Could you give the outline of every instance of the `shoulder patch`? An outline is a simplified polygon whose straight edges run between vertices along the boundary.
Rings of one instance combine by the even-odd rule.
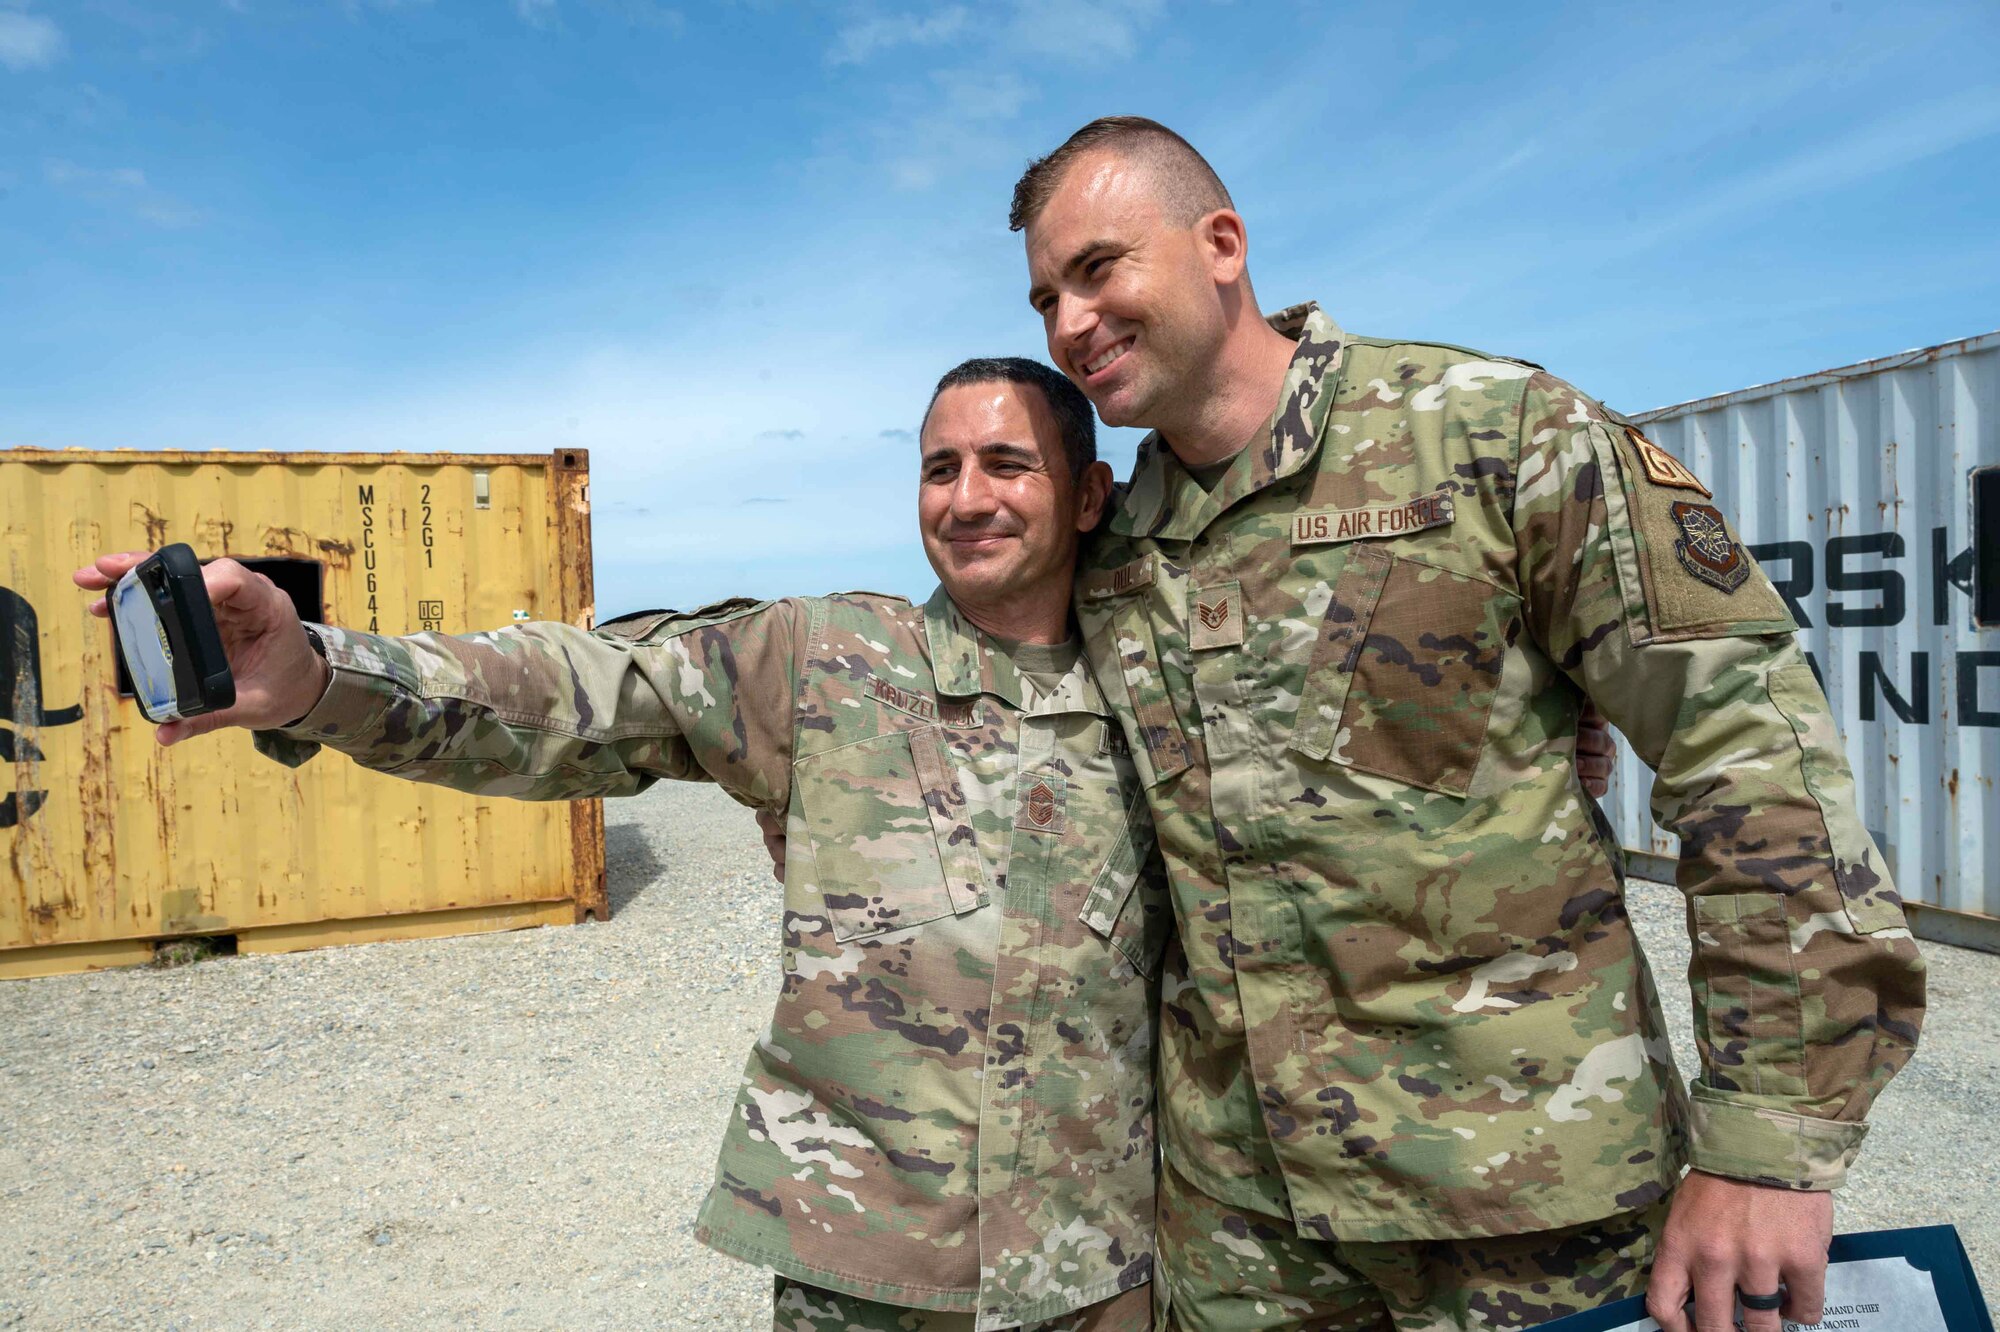
[[[1678,558],[1691,574],[1726,594],[1734,593],[1747,578],[1750,570],[1750,559],[1730,532],[1721,513],[1712,506],[1674,501],[1669,512],[1681,535],[1673,547]]]
[[[1782,599],[1739,540],[1720,508],[1683,497],[1690,490],[1708,491],[1684,482],[1670,484],[1655,480],[1646,467],[1643,436],[1619,425],[1593,427],[1605,480],[1607,515],[1615,542],[1629,547],[1644,604],[1645,633],[1634,620],[1634,641],[1670,641],[1790,632],[1797,627]]]
[[[1655,485],[1692,490],[1712,499],[1712,492],[1678,459],[1648,439],[1636,428],[1627,424],[1625,428],[1645,477]]]

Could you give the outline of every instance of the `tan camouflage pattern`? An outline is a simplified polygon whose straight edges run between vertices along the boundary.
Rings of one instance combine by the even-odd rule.
[[[1643,1293],[1671,1204],[1666,1200],[1582,1225],[1510,1236],[1392,1242],[1325,1241],[1302,1235],[1280,1219],[1238,1209],[1206,1196],[1169,1169],[1162,1178],[1156,1299],[1168,1310],[1162,1326],[1182,1332],[1449,1332],[1472,1328],[1527,1328]]]
[[[1129,750],[1081,658],[1048,692],[1025,683],[999,643],[978,633],[941,592],[924,608],[873,594],[714,606],[691,615],[648,613],[589,632],[544,622],[473,635],[384,638],[331,628],[322,632],[334,679],[320,705],[289,732],[259,734],[260,748],[295,763],[325,742],[384,772],[481,793],[543,799],[634,794],[661,777],[715,780],[746,804],[784,813],[788,836],[781,992],[769,1028],[752,1052],[697,1234],[712,1246],[814,1285],[877,1301],[973,1315],[983,1330],[1056,1317],[1149,1281],[1154,1183],[1153,1078],[1158,961],[1172,924],[1164,880]]]
[[[855,1296],[798,1285],[779,1275],[774,1281],[773,1332],[975,1332],[975,1315],[924,1310],[861,1299]],[[1024,1325],[1023,1332],[1151,1332],[1153,1299],[1150,1285],[1142,1285],[1080,1310]]]
[[[1466,1237],[1562,1227],[1648,1206],[1673,1186],[1683,1165],[1794,1188],[1835,1187],[1860,1144],[1868,1103],[1912,1051],[1922,1012],[1922,967],[1883,863],[1855,814],[1850,773],[1781,601],[1718,517],[1696,524],[1703,577],[1683,560],[1671,505],[1708,497],[1646,477],[1622,421],[1539,368],[1446,346],[1354,340],[1310,305],[1273,321],[1300,342],[1268,440],[1251,445],[1206,492],[1156,435],[1143,443],[1129,493],[1083,560],[1076,607],[1099,676],[1131,735],[1168,865],[1184,957],[1169,953],[1162,1023],[1163,1146],[1169,1160],[1214,1197],[1341,1241]],[[1587,693],[1658,774],[1652,812],[1683,840],[1679,874],[1697,941],[1693,977],[1704,1067],[1692,1116],[1671,1060],[1654,983],[1625,916],[1618,854],[1573,765],[1577,718]],[[1209,626],[1240,614],[1239,645]]]

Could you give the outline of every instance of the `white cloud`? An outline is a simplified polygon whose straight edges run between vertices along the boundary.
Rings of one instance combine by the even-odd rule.
[[[874,133],[883,146],[889,178],[896,187],[908,190],[928,189],[949,171],[982,168],[1008,160],[1018,150],[1009,137],[998,132],[997,127],[1015,119],[1035,94],[1033,88],[1013,73],[965,69],[939,72],[932,77],[932,89],[920,98],[909,98],[910,113],[892,116],[877,125]]]
[[[1655,217],[1649,225],[1625,230],[1607,253],[1624,254],[1641,250],[1676,234],[1746,218],[1771,219],[1812,196],[1903,168],[2000,133],[2000,93],[1985,89],[1970,89],[1945,98],[1900,110],[1778,161],[1763,163],[1702,195],[1681,198],[1679,207]]]
[[[1140,33],[1161,11],[1159,0],[1020,0],[1007,30],[1008,43],[1022,53],[1088,61],[1110,58],[1125,60],[1137,55]]]
[[[936,368],[936,357],[859,360],[857,348],[835,342],[823,360],[772,369],[744,345],[697,349],[682,342],[598,347],[559,357],[527,356],[511,365],[482,365],[410,390],[313,404],[287,402],[262,419],[252,410],[185,426],[189,434],[224,446],[350,449],[547,453],[558,446],[590,450],[597,594],[605,613],[651,605],[689,605],[736,592],[810,593],[890,582],[893,589],[921,594],[929,585],[915,528],[916,447],[909,438],[883,436],[883,414],[914,416]],[[167,442],[176,432],[171,425],[153,430],[153,441]]]
[[[190,226],[202,220],[202,211],[167,195],[152,186],[143,171],[137,168],[90,168],[55,158],[44,164],[44,176],[48,183],[60,190],[93,203],[126,211],[142,220],[161,227],[178,228]]]
[[[974,11],[955,6],[925,17],[874,13],[841,29],[826,57],[830,65],[857,63],[892,47],[957,44],[980,49],[978,60],[953,59],[951,64],[912,59],[917,71],[872,90],[877,102],[855,126],[856,136],[873,142],[865,156],[895,190],[924,191],[973,173],[1004,174],[1019,167],[1020,143],[1011,129],[1048,84],[1061,90],[1065,76],[1048,70],[1050,59],[1089,66],[1094,75],[1108,75],[1107,65],[1131,63],[1140,53],[1142,35],[1163,10],[1159,0],[1011,0]]]
[[[658,3],[654,0],[584,0],[587,8],[635,28],[653,29],[678,34],[685,29],[686,18],[681,11]],[[514,11],[521,21],[537,29],[550,30],[563,28],[562,0],[513,0]],[[376,3],[396,3],[398,0],[376,0]],[[428,4],[430,0],[416,0]]]
[[[828,65],[859,64],[883,50],[909,45],[930,46],[948,42],[963,34],[969,26],[969,14],[963,7],[952,6],[927,15],[873,16],[847,25],[838,32],[826,58]]]
[[[1140,34],[1162,11],[1160,0],[1015,0],[980,12],[977,18],[967,8],[955,5],[926,14],[870,14],[839,29],[825,59],[829,65],[859,64],[887,50],[910,46],[937,46],[975,36],[989,42],[999,55],[1053,57],[1081,62],[1130,59],[1138,53]]]
[[[54,22],[41,16],[12,10],[0,10],[0,64],[17,71],[46,66],[54,62],[61,54],[64,44],[62,33]]]

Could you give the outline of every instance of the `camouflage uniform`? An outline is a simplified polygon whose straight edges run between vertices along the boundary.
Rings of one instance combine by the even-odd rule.
[[[1322,1241],[1299,1234],[1288,1222],[1214,1200],[1188,1183],[1169,1164],[1161,1177],[1159,1229],[1164,1271],[1154,1282],[1159,1301],[1171,1315],[1155,1325],[1174,1332],[1423,1332],[1482,1327],[1529,1327],[1641,1293],[1671,1200],[1579,1225],[1505,1236],[1388,1242]]]
[[[1648,1206],[1671,1190],[1683,1166],[1805,1190],[1837,1187],[1863,1136],[1867,1106],[1913,1049],[1922,1009],[1922,968],[1880,854],[1860,824],[1839,739],[1784,605],[1691,475],[1600,406],[1536,367],[1445,346],[1350,339],[1312,305],[1272,321],[1299,342],[1272,425],[1205,490],[1156,435],[1143,444],[1129,493],[1085,557],[1076,602],[1088,649],[1132,739],[1168,867],[1187,968],[1165,978],[1161,1078],[1166,1159],[1206,1195],[1328,1241],[1382,1241],[1500,1235],[1565,1227]],[[1573,768],[1575,724],[1586,692],[1657,773],[1652,812],[1683,839],[1679,876],[1697,946],[1692,978],[1704,1073],[1689,1102],[1675,1073],[1653,982],[1624,914],[1615,848]]]
[[[975,1332],[975,1314],[946,1313],[886,1304],[840,1293],[806,1287],[779,1277],[774,1280],[773,1332]],[[1152,1327],[1152,1292],[1149,1284],[1137,1286],[1111,1298],[1062,1315],[1024,1325],[1022,1332],[1149,1332]]]
[[[1021,668],[1035,651],[981,636],[940,591],[924,608],[873,593],[643,614],[589,632],[548,622],[459,637],[382,638],[338,629],[321,630],[334,678],[320,704],[293,729],[259,734],[260,748],[294,764],[327,742],[374,769],[482,794],[544,799],[635,794],[660,777],[715,780],[742,802],[785,814],[788,834],[781,994],[769,1028],[752,1051],[697,1234],[711,1246],[813,1286],[866,1300],[969,1315],[980,1330],[1047,1320],[1144,1285],[1150,1277],[1154,1186],[1153,1069],[1158,960],[1172,921],[1131,753],[1080,657],[1044,691]]]

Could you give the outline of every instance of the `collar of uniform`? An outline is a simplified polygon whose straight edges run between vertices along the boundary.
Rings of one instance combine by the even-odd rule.
[[[972,696],[991,692],[1018,710],[1023,707],[1024,689],[1020,674],[1003,652],[996,651],[994,641],[970,623],[941,585],[925,604],[926,631],[939,696]]]
[[[1028,706],[1026,682],[1001,643],[971,624],[940,585],[925,604],[926,633],[937,690],[940,696],[973,696],[983,693],[997,696],[1016,710],[1039,715],[1078,711],[1109,717],[1109,709],[1083,655],[1053,693]]]
[[[1346,335],[1314,302],[1305,302],[1267,317],[1271,327],[1298,342],[1279,396],[1279,404],[1262,443],[1247,446],[1210,492],[1191,476],[1156,431],[1141,443],[1130,486],[1112,520],[1111,531],[1174,540],[1191,540],[1216,517],[1247,496],[1302,469],[1316,455],[1333,399],[1329,380],[1339,369]]]

